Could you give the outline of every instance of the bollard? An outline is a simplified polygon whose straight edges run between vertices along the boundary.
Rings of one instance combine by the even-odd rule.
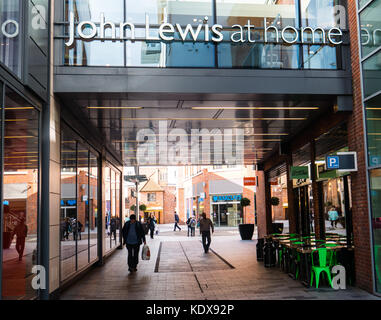
[[[272,242],[268,239],[264,247],[264,266],[268,268],[270,267],[274,267],[276,263],[276,251],[274,247]]]
[[[257,261],[263,261],[264,259],[264,240],[262,237],[260,240],[259,238],[256,245]]]

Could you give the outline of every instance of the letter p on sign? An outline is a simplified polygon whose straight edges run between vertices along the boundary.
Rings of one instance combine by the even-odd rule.
[[[327,169],[339,169],[339,157],[337,156],[328,156],[326,161]]]

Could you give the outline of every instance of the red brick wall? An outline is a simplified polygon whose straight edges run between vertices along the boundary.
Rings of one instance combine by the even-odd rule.
[[[358,159],[358,172],[352,173],[351,177],[352,181],[352,199],[353,205],[352,210],[355,253],[356,282],[357,286],[371,292],[373,291],[372,276],[373,273],[371,261],[371,253],[369,227],[369,221],[367,195],[366,167],[364,145],[363,109],[361,91],[361,80],[358,41],[358,31],[356,5],[355,1],[348,1],[348,15],[350,35],[353,81],[353,113],[350,118],[348,124],[348,131],[349,149],[353,151],[357,151]]]

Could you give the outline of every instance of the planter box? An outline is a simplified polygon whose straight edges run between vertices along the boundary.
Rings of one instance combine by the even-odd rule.
[[[241,224],[239,225],[239,229],[240,235],[242,240],[251,240],[254,232],[254,224]]]

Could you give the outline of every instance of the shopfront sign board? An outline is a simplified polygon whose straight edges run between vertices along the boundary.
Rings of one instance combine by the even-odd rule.
[[[357,171],[357,153],[355,152],[339,152],[335,155],[328,155],[326,158],[326,167],[329,171],[334,169],[339,171],[340,172],[344,172],[342,171],[348,172]]]
[[[290,172],[291,179],[309,179],[309,167],[307,166],[292,166]]]

